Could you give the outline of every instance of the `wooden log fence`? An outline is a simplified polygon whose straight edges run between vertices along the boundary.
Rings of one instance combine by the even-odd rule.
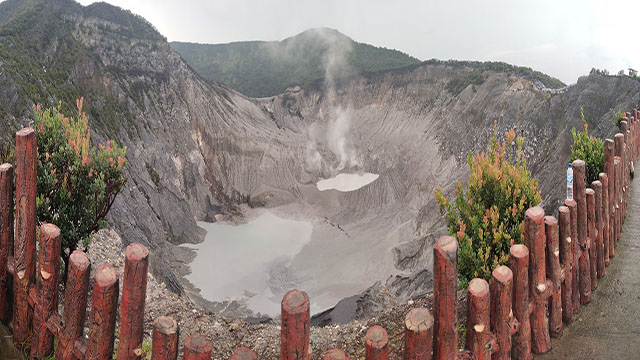
[[[537,206],[526,210],[524,229],[525,244],[513,244],[510,249],[508,266],[500,266],[493,270],[491,283],[476,278],[469,282],[465,350],[458,350],[457,305],[457,264],[458,246],[456,238],[443,235],[434,246],[434,301],[433,314],[426,308],[414,308],[405,316],[403,360],[445,359],[528,359],[551,350],[550,337],[561,337],[565,324],[570,324],[582,305],[586,305],[614,257],[626,211],[630,185],[629,168],[640,153],[640,125],[636,109],[621,123],[621,132],[604,142],[604,172],[586,188],[584,161],[573,161],[575,200],[567,200],[558,210],[558,217],[546,216],[543,209]],[[143,244],[133,243],[126,250],[121,303],[118,309],[119,279],[113,267],[105,264],[98,266],[94,277],[87,337],[83,335],[88,300],[91,263],[84,252],[77,250],[70,255],[62,315],[57,313],[61,232],[53,223],[37,226],[35,213],[37,144],[33,128],[17,131],[15,173],[12,165],[0,164],[0,322],[12,324],[14,345],[30,349],[31,359],[43,359],[50,355],[56,338],[55,360],[113,359],[117,312],[120,311],[120,332],[117,360],[140,359],[142,355],[143,323],[149,251]],[[310,333],[310,301],[305,291],[291,290],[282,299],[280,360],[311,360]],[[151,360],[176,360],[180,353],[178,347],[180,333],[177,321],[161,315],[153,324]],[[383,327],[375,325],[368,329],[365,338],[365,356],[367,360],[389,359],[389,337]],[[199,334],[192,334],[185,340],[182,355],[185,360],[210,360],[214,344]],[[252,350],[241,346],[230,357],[236,360],[254,360],[260,357]],[[350,359],[344,351],[332,347],[321,356],[329,360]],[[36,250],[36,231],[39,243]]]

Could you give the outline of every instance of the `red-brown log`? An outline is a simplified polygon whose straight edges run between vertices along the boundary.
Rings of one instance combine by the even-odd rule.
[[[15,266],[13,278],[14,282],[13,291],[14,295],[13,330],[13,340],[16,347],[23,348],[29,341],[33,312],[28,302],[29,290],[33,283],[35,275],[36,186],[37,155],[36,132],[31,128],[24,128],[16,133],[15,179],[16,215],[14,251]]]
[[[597,232],[596,234],[595,211],[595,192],[592,188],[586,189],[587,203],[587,213],[588,219],[587,223],[588,227],[588,240],[587,244],[589,256],[590,272],[590,285],[593,292],[597,287],[597,263],[596,240]]]
[[[45,223],[41,225],[40,229],[38,259],[38,273],[36,277],[36,287],[37,301],[34,306],[33,329],[33,333],[31,347],[31,358],[42,359],[49,355],[53,350],[53,334],[47,329],[47,321],[50,316],[57,313],[58,303],[58,284],[60,265],[60,230],[57,226]]]
[[[385,329],[378,325],[375,325],[368,329],[366,336],[366,360],[389,360],[389,341],[387,333]]]
[[[183,360],[210,360],[213,349],[213,344],[201,335],[197,334],[193,334],[186,339],[184,343],[183,356]]]
[[[601,206],[602,244],[603,261],[605,267],[609,265],[609,221],[610,223],[608,190],[609,180],[607,173],[600,173],[599,178],[602,185],[601,194]],[[602,275],[606,274],[606,269],[603,269]]]
[[[405,346],[403,360],[428,360],[432,359],[433,341],[433,331],[434,319],[428,309],[420,307],[412,309],[405,317]]]
[[[63,325],[63,330],[58,333],[58,344],[56,350],[56,360],[75,360],[74,353],[74,347],[76,339],[81,338],[83,334],[87,303],[90,270],[91,266],[90,261],[86,254],[79,250],[75,250],[70,256],[69,260],[67,280],[65,288],[64,307],[62,319]]]
[[[176,360],[178,353],[178,346],[179,330],[177,322],[173,318],[165,316],[160,316],[153,322],[152,347],[151,360]]]
[[[572,166],[574,174],[574,197],[577,203],[577,214],[579,258],[578,267],[579,265],[579,277],[580,303],[585,304],[589,303],[591,298],[591,291],[589,247],[587,216],[586,187],[585,189],[585,163],[581,160],[575,160]]]
[[[515,332],[517,324],[513,317],[512,308],[512,300],[513,272],[506,266],[499,266],[492,271],[491,296],[491,313],[490,317],[491,333],[496,337],[497,348],[495,353],[491,356],[491,347],[485,345],[487,338],[481,339],[481,347],[487,351],[482,358],[491,359],[510,359],[511,355],[512,341],[512,336]],[[475,325],[474,330],[479,330]]]
[[[592,182],[592,187],[594,191],[595,217],[594,219],[595,223],[595,246],[597,269],[597,278],[603,277],[605,273],[604,253],[603,230],[603,205],[602,201],[603,189],[603,184],[598,180]]]
[[[120,307],[121,321],[117,360],[132,360],[141,358],[142,352],[144,309],[146,293],[148,262],[149,251],[145,246],[139,243],[132,243],[126,248],[125,255],[125,266],[123,280],[122,298]]]
[[[549,332],[552,337],[560,337],[562,333],[562,283],[563,275],[560,260],[559,228],[557,219],[552,216],[545,216],[544,221],[547,246],[546,251],[547,260],[546,269],[547,278],[551,280],[553,285],[548,305],[549,311]]]
[[[118,275],[112,266],[105,264],[101,264],[98,268],[94,277],[92,298],[91,303],[91,310],[89,318],[89,332],[87,342],[87,356],[91,359],[111,359],[114,347],[114,333],[116,322],[116,315],[119,289],[118,288]]]
[[[346,354],[345,352],[341,350],[336,348],[333,348],[328,350],[325,354],[323,359],[326,360],[350,360],[350,359]]]
[[[551,350],[551,342],[549,332],[549,321],[547,315],[547,309],[548,299],[551,295],[552,283],[546,279],[545,235],[544,216],[544,210],[539,205],[528,209],[525,213],[525,221],[524,232],[525,242],[529,250],[529,269],[530,273],[529,290],[529,296],[532,302],[531,325],[532,332],[531,341],[531,349],[534,354],[540,354],[545,353]],[[577,162],[574,161],[574,169]]]
[[[614,166],[616,183],[615,186],[615,226],[614,245],[614,249],[617,245],[617,242],[620,236],[622,223],[621,194],[622,194],[621,187],[621,160],[619,156],[614,156]]]
[[[510,249],[510,253],[509,266],[513,274],[513,299],[512,304],[514,315],[519,323],[519,328],[512,338],[512,348],[511,355],[513,359],[521,359],[528,360],[532,359],[531,346],[531,334],[530,319],[529,296],[529,252],[526,246],[522,244],[513,244]]]
[[[471,349],[457,355],[457,360],[464,360],[469,359],[478,360],[488,360],[492,359],[492,354],[498,350],[498,346],[496,337],[493,333],[489,331],[489,325],[477,324],[472,328],[471,332],[474,338],[475,339]]]
[[[572,286],[573,260],[572,245],[573,241],[571,235],[571,226],[570,211],[568,207],[564,206],[560,206],[558,211],[559,215],[559,230],[560,258],[563,275],[561,290],[562,316],[562,320],[567,324],[571,322],[573,314],[572,293]]]
[[[490,324],[490,311],[491,307],[490,296],[490,289],[489,285],[484,279],[474,278],[469,283],[467,295],[467,318],[465,342],[465,348],[469,350],[473,350],[473,346],[475,342],[474,335],[474,325],[483,325],[487,328]]]
[[[0,167],[0,322],[8,324],[11,318],[12,290],[12,285],[13,279],[7,268],[7,260],[13,256],[14,236],[14,181],[13,168],[11,164],[2,164]]]
[[[309,298],[306,292],[295,289],[286,293],[282,301],[281,308],[281,360],[306,360],[311,358],[311,350],[309,341],[310,333],[310,305]]]
[[[452,359],[456,357],[457,353],[457,280],[458,273],[457,268],[458,245],[455,238],[451,236],[442,236],[436,242],[434,246],[434,315],[435,331],[434,358],[438,360]]]
[[[607,237],[609,241],[608,251],[609,259],[613,258],[615,255],[613,243],[614,239],[615,223],[615,209],[614,205],[615,189],[614,191],[615,177],[614,161],[615,151],[615,145],[613,139],[606,139],[604,142],[604,172],[606,173],[608,180],[607,194],[608,198],[608,233]]]
[[[571,292],[572,302],[572,314],[578,313],[580,308],[579,278],[579,253],[577,222],[577,202],[574,200],[565,200],[565,206],[569,209],[570,217],[570,227],[572,255],[573,259],[572,268],[572,277],[571,284],[572,288]]]

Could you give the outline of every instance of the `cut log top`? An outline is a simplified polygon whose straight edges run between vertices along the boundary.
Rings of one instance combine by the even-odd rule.
[[[499,266],[493,270],[492,274],[494,278],[498,281],[502,283],[505,283],[511,281],[513,277],[513,274],[510,268],[506,266],[502,265],[503,266]]]
[[[195,334],[188,337],[185,341],[185,347],[192,351],[196,353],[208,353],[212,352],[213,348],[211,341],[210,343],[203,335]]]
[[[83,251],[79,250],[75,250],[70,256],[70,262],[74,267],[80,271],[84,271],[85,270],[90,266],[90,262],[88,256]]]
[[[148,257],[149,253],[148,249],[143,245],[139,243],[131,243],[126,249],[126,258],[133,261],[139,261],[147,257]]]
[[[26,127],[16,132],[16,137],[25,137],[35,133],[35,130],[31,127]]]
[[[613,151],[614,149],[614,141],[611,139],[606,139],[604,145],[605,145],[605,149],[608,150]]]
[[[347,360],[349,359],[343,351],[339,349],[333,348],[327,351],[324,357],[324,360]]]
[[[429,329],[433,326],[434,319],[433,317],[427,308],[420,307],[412,309],[405,317],[405,325],[407,329],[412,331],[419,332]]]
[[[562,214],[563,213],[569,214],[569,208],[566,206],[561,206],[558,208],[558,212]]]
[[[546,216],[545,215],[544,220],[545,225],[550,226],[557,225],[558,223],[557,219],[553,216]],[[568,209],[567,210],[568,212]]]
[[[256,353],[250,349],[245,347],[241,347],[236,350],[231,357],[231,360],[256,360],[258,357]]]
[[[309,300],[308,296],[306,292],[295,289],[286,293],[282,301],[282,306],[283,310],[290,314],[303,313],[309,310]]]
[[[589,195],[594,195],[595,193],[595,191],[591,188],[587,188],[586,190],[586,194]]]
[[[375,325],[368,330],[366,336],[366,343],[371,346],[378,348],[384,347],[388,342],[388,335],[385,329],[378,325]]]
[[[489,291],[489,286],[485,279],[475,278],[470,281],[469,285],[468,290],[472,295],[478,297],[482,297],[486,295]]]
[[[538,223],[538,222],[542,222],[544,217],[544,212],[543,208],[539,206],[534,206],[536,207],[529,208],[525,213],[525,217],[529,218],[535,222]]]
[[[600,180],[596,180],[592,182],[592,186],[593,188],[597,188],[602,186],[602,184]],[[599,173],[603,175],[605,174],[601,173]]]
[[[111,286],[116,283],[118,277],[116,272],[114,268],[110,265],[106,264],[103,264],[98,267],[95,277],[95,280],[98,285],[102,287],[107,287]]]
[[[566,199],[564,203],[568,208],[577,207],[577,203],[573,198],[572,200]]]
[[[47,223],[45,223],[41,225],[40,230],[42,235],[46,237],[52,238],[61,236],[60,235],[60,229],[55,225]]]
[[[6,172],[12,169],[12,165],[8,163],[5,163],[0,165],[0,172]]]
[[[510,254],[516,258],[528,258],[529,254],[528,248],[523,244],[514,244],[510,249]]]
[[[620,133],[617,133],[614,137],[614,139],[624,139],[624,134]]]
[[[457,251],[458,247],[456,239],[452,236],[441,236],[435,244],[435,248],[439,249],[443,252],[452,260],[457,259]]]
[[[575,172],[576,168],[580,170],[584,171],[585,167],[585,163],[583,160],[577,159],[579,160],[574,160],[572,163],[572,167],[574,170]]]
[[[167,335],[172,335],[176,333],[178,328],[177,323],[173,318],[165,316],[159,316],[154,322],[154,328],[161,333]]]

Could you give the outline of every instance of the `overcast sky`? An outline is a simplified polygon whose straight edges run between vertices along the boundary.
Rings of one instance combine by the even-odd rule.
[[[495,60],[531,67],[559,78],[567,83],[575,83],[578,77],[589,72],[592,67],[605,68],[613,73],[632,67],[640,70],[640,46],[638,24],[632,29],[630,21],[623,18],[640,17],[640,1],[608,0],[604,1],[556,0],[490,0],[474,1],[449,0],[441,1],[417,0],[220,0],[106,0],[111,4],[126,8],[150,21],[171,41],[185,41],[205,43],[222,43],[247,40],[280,40],[314,27],[330,27],[340,31],[357,41],[400,50],[420,59]],[[90,0],[79,0],[84,5],[95,2]]]

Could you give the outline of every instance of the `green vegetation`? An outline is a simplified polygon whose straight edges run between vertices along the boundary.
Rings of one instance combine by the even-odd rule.
[[[481,85],[485,81],[485,77],[483,71],[478,69],[473,71],[463,78],[456,78],[452,80],[447,84],[446,89],[451,93],[457,96],[465,89],[470,85]]]
[[[153,167],[147,162],[145,162],[145,166],[147,170],[147,171],[156,187],[158,187],[160,183],[160,179],[159,175]]]
[[[62,242],[62,257],[66,265],[72,251],[77,248],[77,244],[81,240],[84,247],[88,247],[92,234],[106,225],[105,218],[116,197],[127,181],[122,171],[125,164],[126,149],[108,140],[106,145],[92,146],[90,142],[90,133],[87,116],[82,110],[84,100],[80,99],[77,103],[77,114],[70,118],[64,116],[59,107],[43,110],[38,107],[34,109],[34,126],[37,133],[38,155],[37,180],[37,216],[40,223],[51,223],[60,227]]]
[[[470,152],[467,159],[471,172],[467,189],[463,188],[461,182],[457,183],[456,196],[453,203],[446,198],[441,189],[435,193],[436,199],[445,218],[450,234],[457,237],[459,244],[458,266],[460,287],[466,288],[471,279],[478,277],[490,281],[491,271],[496,267],[507,263],[509,256],[509,250],[512,244],[524,242],[523,229],[525,211],[530,207],[538,205],[542,197],[537,189],[538,181],[528,172],[522,148],[524,140],[521,136],[517,138],[513,129],[505,133],[506,141],[501,142],[497,141],[497,125],[496,123],[487,154],[482,153],[474,157]]]
[[[604,171],[604,144],[601,139],[588,135],[588,125],[585,118],[583,109],[581,107],[581,117],[584,124],[584,131],[578,132],[574,127],[571,131],[573,138],[573,143],[571,149],[571,153],[570,162],[579,159],[585,162],[587,186],[592,182],[599,179],[599,173]]]
[[[625,116],[625,113],[622,111],[617,111],[619,112],[614,112],[614,122],[615,126],[619,128],[620,126],[620,124],[623,120]]]
[[[546,87],[552,89],[557,89],[567,86],[563,82],[544,73],[525,67],[512,65],[502,62],[459,61],[453,60],[444,61],[436,59],[430,59],[421,64],[434,65],[444,65],[459,68],[468,67],[474,69],[473,72],[462,79],[455,79],[447,85],[447,90],[456,95],[470,84],[480,85],[484,80],[483,73],[486,71],[492,71],[520,76],[533,81],[538,80]]]
[[[208,80],[220,82],[248,96],[259,97],[271,96],[282,93],[288,87],[297,85],[304,86],[324,77],[326,65],[332,60],[344,59],[346,64],[336,64],[336,77],[348,76],[361,72],[377,71],[398,68],[419,63],[419,60],[399,51],[378,47],[356,42],[335,30],[329,29],[312,29],[290,38],[277,42],[267,42],[255,41],[213,45],[176,42],[169,44],[202,76]]]

